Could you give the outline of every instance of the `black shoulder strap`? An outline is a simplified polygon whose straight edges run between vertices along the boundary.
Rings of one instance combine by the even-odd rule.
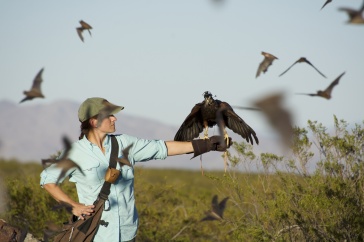
[[[111,141],[112,145],[110,159],[109,167],[114,168],[116,168],[117,161],[118,155],[118,147],[119,149],[118,143],[115,136],[113,135],[111,135]]]
[[[114,168],[116,168],[117,160],[118,156],[118,152],[119,148],[118,143],[115,136],[113,135],[111,135],[111,141],[112,145],[110,159],[109,167]],[[105,200],[107,199],[110,192],[111,183],[105,181],[101,189],[99,196],[100,197]]]

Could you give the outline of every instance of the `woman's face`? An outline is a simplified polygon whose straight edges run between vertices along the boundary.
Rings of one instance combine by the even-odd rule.
[[[116,120],[117,120],[115,116],[113,115],[111,115],[107,118],[103,119],[101,123],[98,127],[99,130],[105,133],[111,133],[115,132],[116,129],[115,124]]]

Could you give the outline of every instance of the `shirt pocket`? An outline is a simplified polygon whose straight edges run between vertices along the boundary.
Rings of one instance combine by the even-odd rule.
[[[89,185],[91,185],[100,184],[100,183],[104,178],[105,177],[101,175],[102,173],[105,174],[105,169],[102,168],[98,162],[94,162],[86,164],[85,164],[81,166],[82,172],[85,174],[81,175],[82,183]],[[102,172],[101,170],[103,169],[104,171]]]
[[[121,169],[121,180],[126,181],[130,180],[134,178],[134,171],[133,167],[131,167],[127,165],[123,165]]]

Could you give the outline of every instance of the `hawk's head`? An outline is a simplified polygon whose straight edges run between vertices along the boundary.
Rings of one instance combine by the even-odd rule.
[[[211,93],[208,91],[206,91],[203,93],[204,99],[205,104],[209,104],[209,105],[213,103],[214,101],[214,100]]]
[[[212,98],[212,94],[208,91],[205,91],[203,94],[203,95],[205,99],[205,100],[211,98]]]

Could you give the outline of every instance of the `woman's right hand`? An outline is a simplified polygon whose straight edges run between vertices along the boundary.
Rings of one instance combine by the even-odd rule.
[[[84,216],[89,215],[91,215],[94,211],[94,205],[87,205],[79,203],[75,203],[73,206],[72,211],[73,214],[83,220],[85,219]]]
[[[85,219],[83,215],[91,215],[94,211],[94,205],[87,205],[73,201],[57,184],[53,183],[47,183],[49,184],[44,184],[43,186],[61,205],[66,207],[69,212],[83,220]]]

